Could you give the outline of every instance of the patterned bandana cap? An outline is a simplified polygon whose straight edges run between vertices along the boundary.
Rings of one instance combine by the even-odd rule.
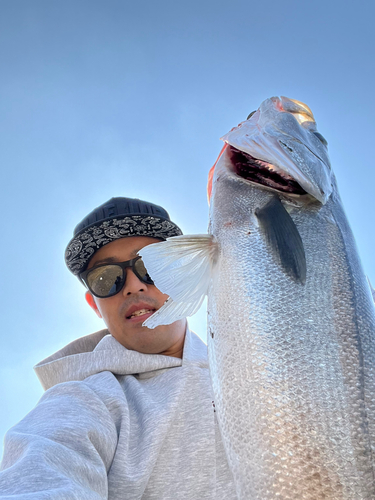
[[[147,236],[164,240],[169,237],[181,235],[183,233],[178,226],[172,222],[166,210],[159,206],[137,199],[117,197],[112,199],[95,209],[82,221],[76,226],[73,237],[65,250],[65,261],[70,271],[75,275],[84,271],[94,253],[103,246],[119,238],[135,236]]]

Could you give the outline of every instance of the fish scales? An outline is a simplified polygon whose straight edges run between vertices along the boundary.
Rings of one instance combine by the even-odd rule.
[[[373,306],[368,287],[358,259],[354,240],[337,194],[323,207],[319,204],[291,207],[290,214],[300,233],[305,247],[308,275],[305,286],[293,282],[283,273],[268,252],[254,213],[257,208],[266,204],[273,194],[219,174],[211,204],[210,231],[220,244],[220,259],[217,271],[218,277],[208,295],[208,329],[214,333],[214,338],[208,338],[209,360],[219,423],[240,499],[375,499],[373,460],[375,380],[374,373],[375,354]],[[229,200],[232,204],[223,204],[221,200]]]
[[[208,295],[208,356],[218,422],[239,500],[375,500],[375,310],[370,288],[363,272],[353,235],[346,218],[328,156],[327,143],[318,131],[311,111],[305,104],[283,97],[274,97],[263,102],[258,110],[222,138],[226,143],[209,176],[209,192],[211,196],[209,236],[181,236],[141,249],[146,266],[158,287],[171,296],[166,304],[145,322],[152,327],[192,314],[200,304],[200,293]]]

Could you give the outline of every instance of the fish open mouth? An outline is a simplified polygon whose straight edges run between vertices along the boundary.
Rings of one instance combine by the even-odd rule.
[[[303,195],[307,193],[292,177],[284,173],[282,173],[271,164],[255,158],[248,154],[228,145],[228,154],[234,170],[236,174],[244,179],[272,188],[279,191],[294,194]]]

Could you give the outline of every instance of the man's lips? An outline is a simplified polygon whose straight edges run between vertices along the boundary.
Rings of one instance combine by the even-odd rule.
[[[134,304],[127,310],[125,314],[125,318],[128,320],[135,320],[140,319],[145,320],[147,315],[148,318],[151,315],[157,310],[149,304],[145,303],[138,303]]]
[[[128,318],[126,318],[126,322],[133,323],[141,324],[154,314],[155,310],[153,310],[146,313],[138,315],[139,316],[132,316]]]

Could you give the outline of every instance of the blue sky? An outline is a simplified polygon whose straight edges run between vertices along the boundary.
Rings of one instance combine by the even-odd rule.
[[[79,0],[1,0],[0,9],[0,160],[2,183],[1,216],[1,302],[2,324],[0,362],[2,412],[0,416],[0,436],[30,410],[43,392],[31,366],[70,341],[104,327],[84,302],[82,285],[66,270],[62,254],[76,224],[91,210],[113,196],[138,197],[163,205],[185,233],[204,233],[207,229],[206,176],[221,148],[220,137],[243,119],[267,97],[280,94],[306,102],[313,109],[320,131],[328,140],[331,160],[366,273],[375,284],[373,215],[374,191],[373,147],[375,132],[373,2],[299,1],[177,1]],[[205,313],[202,309],[190,324],[205,339]]]

